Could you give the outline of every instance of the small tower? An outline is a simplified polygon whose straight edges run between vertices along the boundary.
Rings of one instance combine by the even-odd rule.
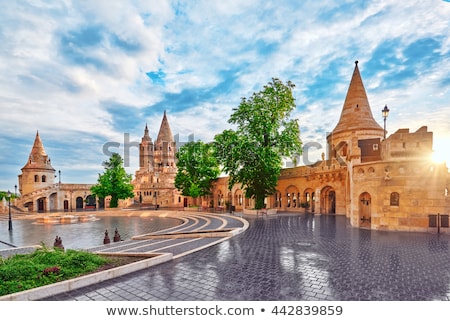
[[[140,170],[143,171],[153,171],[154,161],[153,157],[153,153],[154,145],[150,136],[149,135],[149,131],[146,123],[144,134],[144,135],[139,146],[139,150]]]
[[[341,159],[349,158],[350,153],[358,153],[354,147],[358,145],[358,140],[369,139],[382,139],[384,134],[383,128],[377,123],[373,117],[365,89],[358,67],[358,61],[355,61],[355,67],[342,110],[340,118],[338,123],[332,132],[327,138],[329,154],[332,158],[339,155]]]
[[[50,159],[46,153],[38,132],[37,131],[34,143],[27,162],[21,170],[23,172],[18,176],[19,180],[19,190],[22,196],[34,191],[54,184],[55,173],[55,169],[52,167]]]
[[[175,162],[176,144],[173,137],[166,114],[166,110],[164,113],[160,128],[155,145],[154,157],[155,171],[159,171],[166,167],[175,167]]]

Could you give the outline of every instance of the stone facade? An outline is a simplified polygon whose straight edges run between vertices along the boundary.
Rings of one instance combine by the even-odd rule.
[[[283,211],[308,212],[327,215],[347,215],[352,226],[371,229],[410,231],[435,231],[438,225],[441,232],[448,232],[448,215],[450,211],[450,199],[448,193],[450,175],[445,164],[431,162],[433,135],[425,126],[412,133],[407,129],[400,129],[386,139],[384,129],[374,120],[357,64],[356,63],[338,124],[327,138],[328,146],[328,160],[323,154],[323,159],[311,166],[301,166],[282,170],[275,195],[266,198],[266,206]],[[245,199],[239,185],[228,190],[228,179],[224,176],[216,182],[212,197],[215,204],[232,204],[238,212],[254,206],[252,200]]]
[[[185,200],[174,186],[174,182],[177,171],[175,154],[177,148],[167,117],[165,110],[157,138],[154,144],[151,138],[146,124],[144,135],[139,146],[139,168],[136,172],[133,182],[136,202],[145,207],[151,206],[156,207],[184,207]]]
[[[275,195],[266,198],[266,207],[280,211],[303,212],[327,215],[345,215],[352,226],[370,229],[408,231],[432,231],[449,232],[448,217],[450,210],[450,197],[448,191],[450,176],[445,164],[431,162],[433,135],[425,126],[413,132],[408,129],[400,129],[386,138],[384,129],[374,120],[359,69],[356,63],[338,123],[327,137],[328,148],[326,157],[310,166],[301,166],[282,169]],[[123,207],[133,203],[141,206],[175,208],[186,207],[194,202],[189,198],[182,196],[174,186],[174,180],[177,172],[175,155],[177,147],[165,111],[157,138],[153,143],[146,125],[139,149],[139,166],[133,181],[135,198],[121,203]],[[21,198],[16,201],[17,206],[33,211],[66,211],[101,208],[109,201],[96,199],[90,193],[91,184],[64,184],[55,181],[55,171],[37,133],[28,161],[19,176],[19,187]],[[221,177],[215,181],[211,196],[202,198],[199,203],[204,207],[225,210],[229,204],[237,211],[254,208],[253,200],[245,198],[245,191],[237,184],[229,190],[227,177]]]
[[[93,184],[64,184],[59,181],[55,183],[55,169],[51,166],[51,161],[44,148],[39,134],[37,132],[34,143],[27,162],[21,170],[23,172],[18,176],[19,184],[19,190],[21,197],[16,200],[16,206],[21,209],[27,211],[47,212],[56,211],[64,211],[68,212],[87,209],[91,210],[104,207],[104,200],[97,199],[91,194],[90,189]]]

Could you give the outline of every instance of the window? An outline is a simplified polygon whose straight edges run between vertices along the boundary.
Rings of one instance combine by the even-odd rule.
[[[46,177],[44,174],[42,177],[42,182],[46,182]]]
[[[390,205],[393,206],[399,206],[399,193],[396,192],[392,192],[390,196]]]
[[[39,182],[39,177],[40,176],[36,175],[34,177],[34,182]]]

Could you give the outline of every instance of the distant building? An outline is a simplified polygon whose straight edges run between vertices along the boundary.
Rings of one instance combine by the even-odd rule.
[[[374,119],[358,67],[356,63],[339,121],[327,138],[328,148],[327,157],[310,166],[301,166],[282,169],[275,195],[266,198],[267,208],[291,212],[305,212],[324,215],[345,215],[353,227],[382,230],[413,231],[436,231],[449,232],[450,197],[448,191],[450,184],[450,175],[445,163],[432,163],[431,158],[434,133],[428,131],[426,125],[412,133],[407,129],[400,129],[385,139],[385,131]],[[132,201],[123,202],[122,207],[133,203],[145,207],[179,208],[188,206],[190,198],[182,196],[173,184],[176,174],[176,145],[165,111],[157,138],[153,143],[146,124],[139,148],[139,166],[133,181],[135,197]],[[109,200],[98,199],[90,194],[91,184],[65,184],[55,181],[55,171],[37,132],[30,155],[19,176],[19,188],[21,196],[15,204],[20,208],[26,208],[30,211],[70,211],[103,208]],[[220,177],[215,181],[211,196],[202,198],[201,203],[204,207],[224,209],[232,205],[236,211],[244,211],[253,208],[254,200],[246,198],[239,184],[228,190],[228,177]]]
[[[46,153],[38,132],[36,134],[35,140],[27,162],[21,170],[23,172],[18,176],[19,184],[19,191],[21,196],[16,202],[16,206],[22,210],[42,212],[57,211],[74,211],[88,209],[104,208],[104,200],[95,198],[90,191],[91,184],[63,184],[59,181],[55,183],[55,169],[52,167],[50,158]]]
[[[183,207],[186,202],[174,185],[175,178],[177,171],[175,154],[177,149],[165,111],[163,117],[157,138],[155,144],[151,139],[147,125],[144,130],[144,135],[139,146],[139,168],[136,172],[133,182],[135,195],[135,201],[144,207]]]
[[[109,198],[104,199],[94,197],[89,189],[95,184],[70,184],[55,182],[56,172],[52,166],[51,161],[45,150],[38,132],[27,162],[21,170],[22,172],[19,176],[19,191],[21,196],[16,202],[16,206],[22,210],[36,212],[46,212],[63,211],[67,212],[102,209],[109,206]],[[147,124],[139,148],[139,167],[133,180],[135,196],[133,200],[126,200],[119,203],[119,207],[126,207],[130,205],[140,203],[141,206],[164,207],[182,207],[187,201],[182,197],[174,186],[174,181],[177,170],[175,162],[176,145],[167,118],[165,111],[155,144],[150,137]]]
[[[431,162],[433,135],[425,126],[412,133],[407,129],[400,129],[386,139],[384,129],[374,120],[358,67],[357,61],[338,123],[327,139],[329,157],[310,166],[302,166],[283,169],[278,182],[276,193],[266,199],[266,207],[286,211],[306,211],[317,214],[332,215],[344,215],[348,217],[352,226],[371,229],[386,230],[421,231],[435,230],[439,226],[442,231],[448,231],[448,215],[450,211],[450,200],[448,193],[450,178],[446,165]],[[239,211],[253,207],[253,200],[245,199],[244,193],[238,184],[228,191],[228,177],[223,177],[216,182],[213,194],[214,204],[222,206],[227,203],[233,205]]]

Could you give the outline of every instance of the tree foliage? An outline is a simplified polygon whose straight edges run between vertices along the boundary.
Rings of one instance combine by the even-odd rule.
[[[213,145],[198,141],[196,142],[190,142],[182,146],[176,154],[177,160],[177,166],[178,170],[175,179],[175,187],[185,196],[189,196],[195,198],[202,196],[209,195],[211,191],[212,182],[217,178],[220,173],[219,167],[213,151]]]
[[[292,157],[297,154],[301,154],[302,148],[299,126],[297,120],[289,119],[291,112],[296,108],[292,90],[296,86],[289,81],[285,85],[281,80],[274,78],[259,92],[254,94],[249,98],[242,98],[239,106],[233,112],[228,122],[237,126],[236,130],[226,130],[215,136],[216,157],[226,173],[230,176],[229,183],[230,188],[237,183],[241,183],[246,192],[246,197],[255,197],[255,207],[260,210],[264,205],[264,197],[274,194],[282,166],[282,156]]]
[[[102,198],[109,196],[111,197],[110,207],[113,208],[117,207],[119,199],[124,199],[134,197],[133,189],[134,189],[133,185],[131,184],[132,176],[124,170],[122,157],[117,153],[113,153],[108,161],[104,162],[105,171],[103,174],[99,174],[98,183],[91,187],[91,192],[95,195]]]

